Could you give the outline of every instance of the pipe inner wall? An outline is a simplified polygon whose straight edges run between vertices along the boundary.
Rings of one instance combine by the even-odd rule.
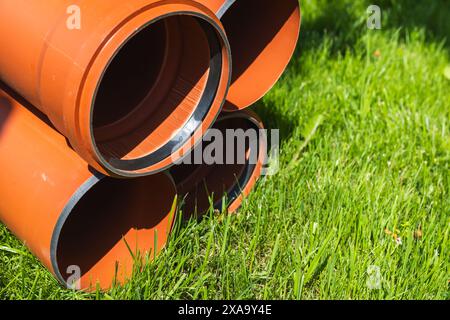
[[[233,61],[233,72],[229,94],[224,108],[228,111],[234,111],[248,107],[264,96],[278,80],[285,70],[295,50],[299,35],[301,18],[300,13],[300,8],[298,0],[225,0],[218,12],[227,33],[232,51]]]
[[[82,272],[79,284],[81,289],[94,290],[98,287],[104,290],[109,288],[116,283],[124,283],[130,279],[135,269],[135,262],[144,262],[148,259],[153,260],[166,243],[174,218],[171,208],[176,194],[175,187],[171,178],[166,173],[153,176],[137,178],[130,180],[121,180],[104,177],[100,179],[93,178],[81,187],[68,203],[57,222],[52,238],[51,247],[51,255],[53,267],[58,278],[63,284],[68,282],[74,265]]]

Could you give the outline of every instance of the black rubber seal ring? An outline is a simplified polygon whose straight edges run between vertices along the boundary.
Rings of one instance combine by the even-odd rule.
[[[256,164],[250,163],[250,160],[247,160],[244,173],[241,175],[237,183],[233,187],[230,191],[228,191],[226,195],[226,199],[229,204],[233,203],[242,193],[242,189],[249,183],[252,176],[256,168]],[[260,138],[258,134],[257,142],[257,146],[256,150],[250,150],[252,155],[255,151],[259,160],[260,146]],[[214,204],[214,208],[218,210],[222,209],[224,198],[222,197],[219,201]],[[252,128],[257,131],[259,130],[258,126],[252,123]],[[248,159],[252,159],[251,155]],[[250,143],[251,146],[251,140]]]
[[[66,204],[59,217],[54,228],[52,235],[50,247],[50,258],[53,270],[57,279],[63,284],[67,286],[66,280],[62,273],[64,272],[59,267],[57,254],[58,246],[62,230],[66,221],[72,213],[73,210],[82,198],[96,185],[101,181],[107,177],[99,173],[94,173],[72,196]]]
[[[225,14],[228,10],[236,1],[237,0],[229,0],[225,2],[216,14],[219,19],[222,19]]]

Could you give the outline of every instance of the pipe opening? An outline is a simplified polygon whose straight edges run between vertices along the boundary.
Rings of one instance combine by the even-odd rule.
[[[134,261],[132,256],[139,252],[141,259],[147,254],[153,257],[155,245],[158,252],[165,243],[171,227],[172,220],[170,216],[171,207],[176,193],[172,180],[165,174],[131,180],[119,180],[105,177],[92,186],[77,200],[70,212],[62,213],[68,217],[60,223],[60,231],[54,235],[55,244],[52,240],[53,266],[55,271],[65,283],[74,272],[73,265],[81,270],[81,289],[85,289],[98,284],[103,289],[109,289],[116,275],[118,283],[122,283],[132,275]]]
[[[241,1],[229,0],[225,11],[221,19],[228,36],[231,47],[233,59],[233,73],[227,108],[232,109],[241,109],[252,104],[261,98],[275,83],[284,71],[295,49],[298,37],[300,22],[299,0],[249,0]]]
[[[178,14],[164,17],[146,26],[124,44],[112,60],[101,81],[94,101],[93,116],[94,143],[104,159],[114,168],[127,171],[141,170],[168,157],[186,142],[199,127],[212,106],[221,76],[221,45],[213,25],[199,17]]]
[[[109,66],[104,74],[97,93],[94,109],[93,120],[94,128],[98,128],[115,122],[123,118],[135,109],[139,104],[148,94],[156,84],[157,77],[163,69],[163,65],[164,59],[167,53],[167,26],[165,21],[159,21],[144,29],[127,42],[111,62]]]
[[[241,195],[243,189],[247,186],[255,169],[256,164],[250,162],[250,152],[257,152],[259,155],[259,150],[251,150],[252,144],[248,139],[245,146],[246,158],[246,163],[242,164],[238,163],[238,159],[237,154],[239,146],[234,143],[234,152],[235,158],[233,164],[195,165],[191,165],[183,164],[175,166],[171,169],[171,174],[177,186],[178,192],[181,198],[184,199],[183,207],[184,211],[187,216],[200,216],[210,209],[210,199],[211,199],[215,209],[222,210],[222,201],[225,199],[229,205]],[[247,118],[233,118],[220,119],[213,127],[222,131],[224,137],[227,129],[242,129],[246,131],[250,129],[258,131],[258,126]],[[224,139],[223,155],[225,160],[227,155],[227,147],[231,142]],[[198,147],[206,148],[210,143],[203,143],[203,146]],[[195,151],[189,156],[194,157]],[[259,140],[256,145],[259,147]],[[192,157],[191,162],[195,161]]]

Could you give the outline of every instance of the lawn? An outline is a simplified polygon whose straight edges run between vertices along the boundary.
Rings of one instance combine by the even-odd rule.
[[[307,299],[450,299],[450,58],[450,2],[446,0],[377,0],[382,10],[382,30],[369,30],[366,26],[368,1],[340,0],[302,0],[303,22],[299,47],[289,69],[270,93],[253,108],[264,118],[267,127],[281,129],[281,166],[278,174],[263,178],[236,216],[212,213],[200,221],[179,222],[167,247],[157,259],[135,275],[130,283],[106,293],[88,294],[65,290],[39,262],[4,226],[0,226],[0,299]]]

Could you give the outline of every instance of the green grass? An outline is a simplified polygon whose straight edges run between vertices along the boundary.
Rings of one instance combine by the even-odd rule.
[[[304,0],[302,35],[296,56],[280,82],[255,108],[261,115],[269,128],[281,128],[281,170],[277,175],[263,178],[236,216],[210,216],[202,220],[178,224],[167,249],[128,284],[105,293],[91,295],[63,290],[50,274],[5,227],[0,226],[0,299],[217,299],[449,299],[450,261],[450,80],[448,76],[450,45],[450,1],[378,0],[383,10],[383,29],[371,31],[365,27],[368,1],[346,1]],[[367,286],[369,266],[378,266],[382,279],[381,288],[373,290]],[[403,242],[399,245],[387,231],[396,232]]]

